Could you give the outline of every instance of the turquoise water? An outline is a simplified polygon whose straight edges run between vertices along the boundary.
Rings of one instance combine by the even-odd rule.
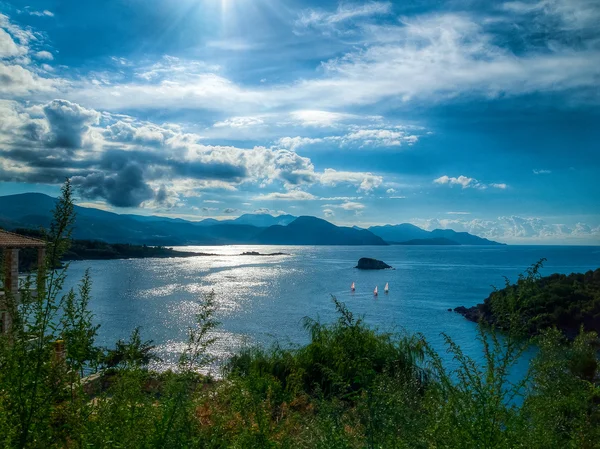
[[[505,276],[513,280],[530,265],[543,257],[547,258],[542,274],[581,272],[600,267],[600,247],[561,247],[507,246],[503,247],[443,246],[334,247],[227,246],[223,247],[185,247],[186,250],[217,253],[221,256],[168,259],[150,259],[72,262],[67,283],[74,286],[87,268],[91,269],[93,283],[91,307],[100,326],[98,343],[112,346],[117,339],[126,338],[134,327],[141,326],[144,339],[153,339],[163,361],[155,368],[167,368],[174,363],[186,340],[186,333],[203,294],[215,290],[218,306],[218,318],[221,322],[214,354],[222,360],[242,345],[278,341],[284,344],[298,344],[308,340],[300,322],[306,315],[327,322],[336,319],[331,294],[345,302],[354,313],[364,314],[367,322],[384,330],[419,332],[452,364],[451,356],[445,353],[441,333],[446,333],[456,341],[467,354],[481,361],[481,344],[476,337],[476,325],[447,309],[461,305],[470,306],[480,302],[490,294],[493,285],[503,287]],[[393,266],[396,270],[360,271],[353,268],[360,257],[375,257]],[[236,256],[244,251],[285,252],[290,256]],[[381,292],[387,281],[391,287],[388,295]],[[381,293],[375,298],[372,293],[376,285]],[[356,282],[356,292],[350,292],[351,282]],[[526,359],[518,369],[526,369]]]

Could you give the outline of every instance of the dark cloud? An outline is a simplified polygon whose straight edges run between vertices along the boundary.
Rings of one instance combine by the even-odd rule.
[[[69,153],[65,150],[61,149],[55,149],[51,151],[44,149],[15,149],[2,152],[4,156],[14,161],[26,163],[29,167],[36,168],[56,168],[76,170],[79,169],[88,169],[96,165],[98,161],[92,160],[74,160],[69,157]]]
[[[51,138],[49,142],[49,147],[59,147],[69,149],[76,149],[82,147],[83,136],[88,130],[90,125],[98,123],[100,115],[97,111],[87,109],[66,100],[54,100],[43,107],[43,110],[50,126],[51,134]]]
[[[238,209],[232,208],[225,208],[224,210],[223,208],[223,213],[228,214],[232,214],[238,211]]]
[[[167,202],[168,198],[168,191],[165,185],[164,184],[160,186],[160,187],[156,194],[155,201],[159,204],[164,204]]]
[[[169,161],[174,173],[180,176],[196,179],[222,180],[239,182],[247,176],[247,172],[246,167],[218,162],[202,162],[196,161],[192,162],[182,161]]]
[[[280,178],[288,183],[288,184],[297,185],[305,183],[312,183],[316,181],[316,176],[314,172],[310,172],[306,171],[306,172],[301,171],[283,172],[283,170],[280,174]]]
[[[108,203],[117,207],[138,207],[143,202],[154,198],[154,192],[150,186],[144,181],[143,170],[137,163],[131,162],[124,166],[116,173],[108,176],[101,172],[97,172],[84,177],[80,176],[76,176],[72,178],[72,183],[78,190],[83,197],[92,199],[101,198],[105,199]]]
[[[64,183],[66,179],[72,177],[74,174],[70,169],[53,168],[51,169],[45,169],[40,171],[26,172],[17,172],[4,170],[0,169],[0,181],[9,182],[18,182],[38,184],[60,184]],[[88,174],[84,172],[84,176]]]

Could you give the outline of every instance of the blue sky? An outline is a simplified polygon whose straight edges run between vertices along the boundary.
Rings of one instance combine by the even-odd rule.
[[[450,228],[512,243],[600,244],[600,57],[600,4],[596,0],[347,2],[267,0],[54,0],[0,2],[0,194],[38,191],[55,195],[64,177],[71,177],[81,204],[119,212],[178,216],[189,219],[228,218],[254,211],[318,216],[339,224],[367,225],[408,222],[427,228]]]

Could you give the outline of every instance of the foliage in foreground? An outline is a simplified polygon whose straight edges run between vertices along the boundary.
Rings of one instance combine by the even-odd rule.
[[[24,292],[19,302],[9,303],[14,319],[12,336],[0,339],[0,445],[9,448],[190,448],[516,448],[595,448],[600,440],[600,390],[598,382],[597,334],[583,332],[572,342],[565,341],[559,330],[544,331],[537,340],[539,350],[526,377],[515,382],[510,372],[530,343],[522,338],[519,326],[501,336],[481,325],[479,335],[484,347],[484,363],[476,363],[448,338],[445,343],[457,366],[450,371],[422,337],[377,332],[351,313],[344,304],[333,299],[340,319],[330,325],[308,319],[304,320],[310,343],[298,348],[246,348],[230,360],[218,381],[196,374],[211,361],[209,353],[216,327],[214,294],[206,297],[199,305],[197,326],[190,330],[189,340],[176,372],[154,373],[148,369],[153,347],[135,329],[129,341],[119,341],[112,351],[96,347],[94,340],[97,331],[87,307],[91,291],[91,278],[86,274],[78,291],[62,292],[65,269],[53,269],[61,252],[66,250],[72,218],[70,188],[67,183],[49,237],[50,247],[45,284],[35,295]],[[513,294],[509,301],[515,324],[522,295]],[[524,289],[535,287],[536,270],[528,272],[521,280]],[[64,363],[54,350],[58,339],[65,340],[67,350]],[[94,381],[80,382],[81,374],[102,373]]]

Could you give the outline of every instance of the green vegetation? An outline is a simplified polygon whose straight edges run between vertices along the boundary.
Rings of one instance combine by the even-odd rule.
[[[328,325],[307,318],[304,324],[311,340],[303,347],[247,348],[232,358],[223,369],[220,381],[197,373],[212,362],[208,352],[216,329],[214,293],[204,298],[176,372],[152,373],[152,342],[145,342],[137,329],[128,341],[119,341],[112,351],[95,346],[96,331],[87,308],[92,289],[91,280],[86,274],[77,291],[61,291],[67,266],[54,270],[62,252],[67,250],[72,220],[70,186],[66,185],[50,232],[45,285],[34,295],[24,290],[19,301],[7,298],[14,325],[9,335],[0,338],[0,446],[10,448],[446,448],[595,448],[600,440],[600,384],[595,333],[582,333],[569,343],[558,330],[545,331],[536,339],[539,349],[527,375],[516,384],[510,383],[510,370],[530,344],[519,326],[509,327],[502,337],[480,325],[479,337],[484,347],[484,362],[478,365],[446,336],[447,347],[458,365],[451,371],[422,337],[384,333],[370,327],[334,298],[339,320]],[[525,296],[509,290],[507,300],[517,312]],[[522,277],[522,291],[536,286],[535,270]],[[81,380],[81,373],[100,375]],[[67,353],[60,353],[62,339]]]
[[[462,307],[454,309],[473,321],[482,320],[503,329],[519,327],[528,335],[535,335],[546,329],[557,328],[573,339],[578,333],[581,326],[587,331],[600,332],[600,268],[586,273],[558,274],[542,277],[538,274],[544,260],[541,260],[532,267],[513,284],[506,280],[505,288],[493,292],[483,303],[469,309]]]

